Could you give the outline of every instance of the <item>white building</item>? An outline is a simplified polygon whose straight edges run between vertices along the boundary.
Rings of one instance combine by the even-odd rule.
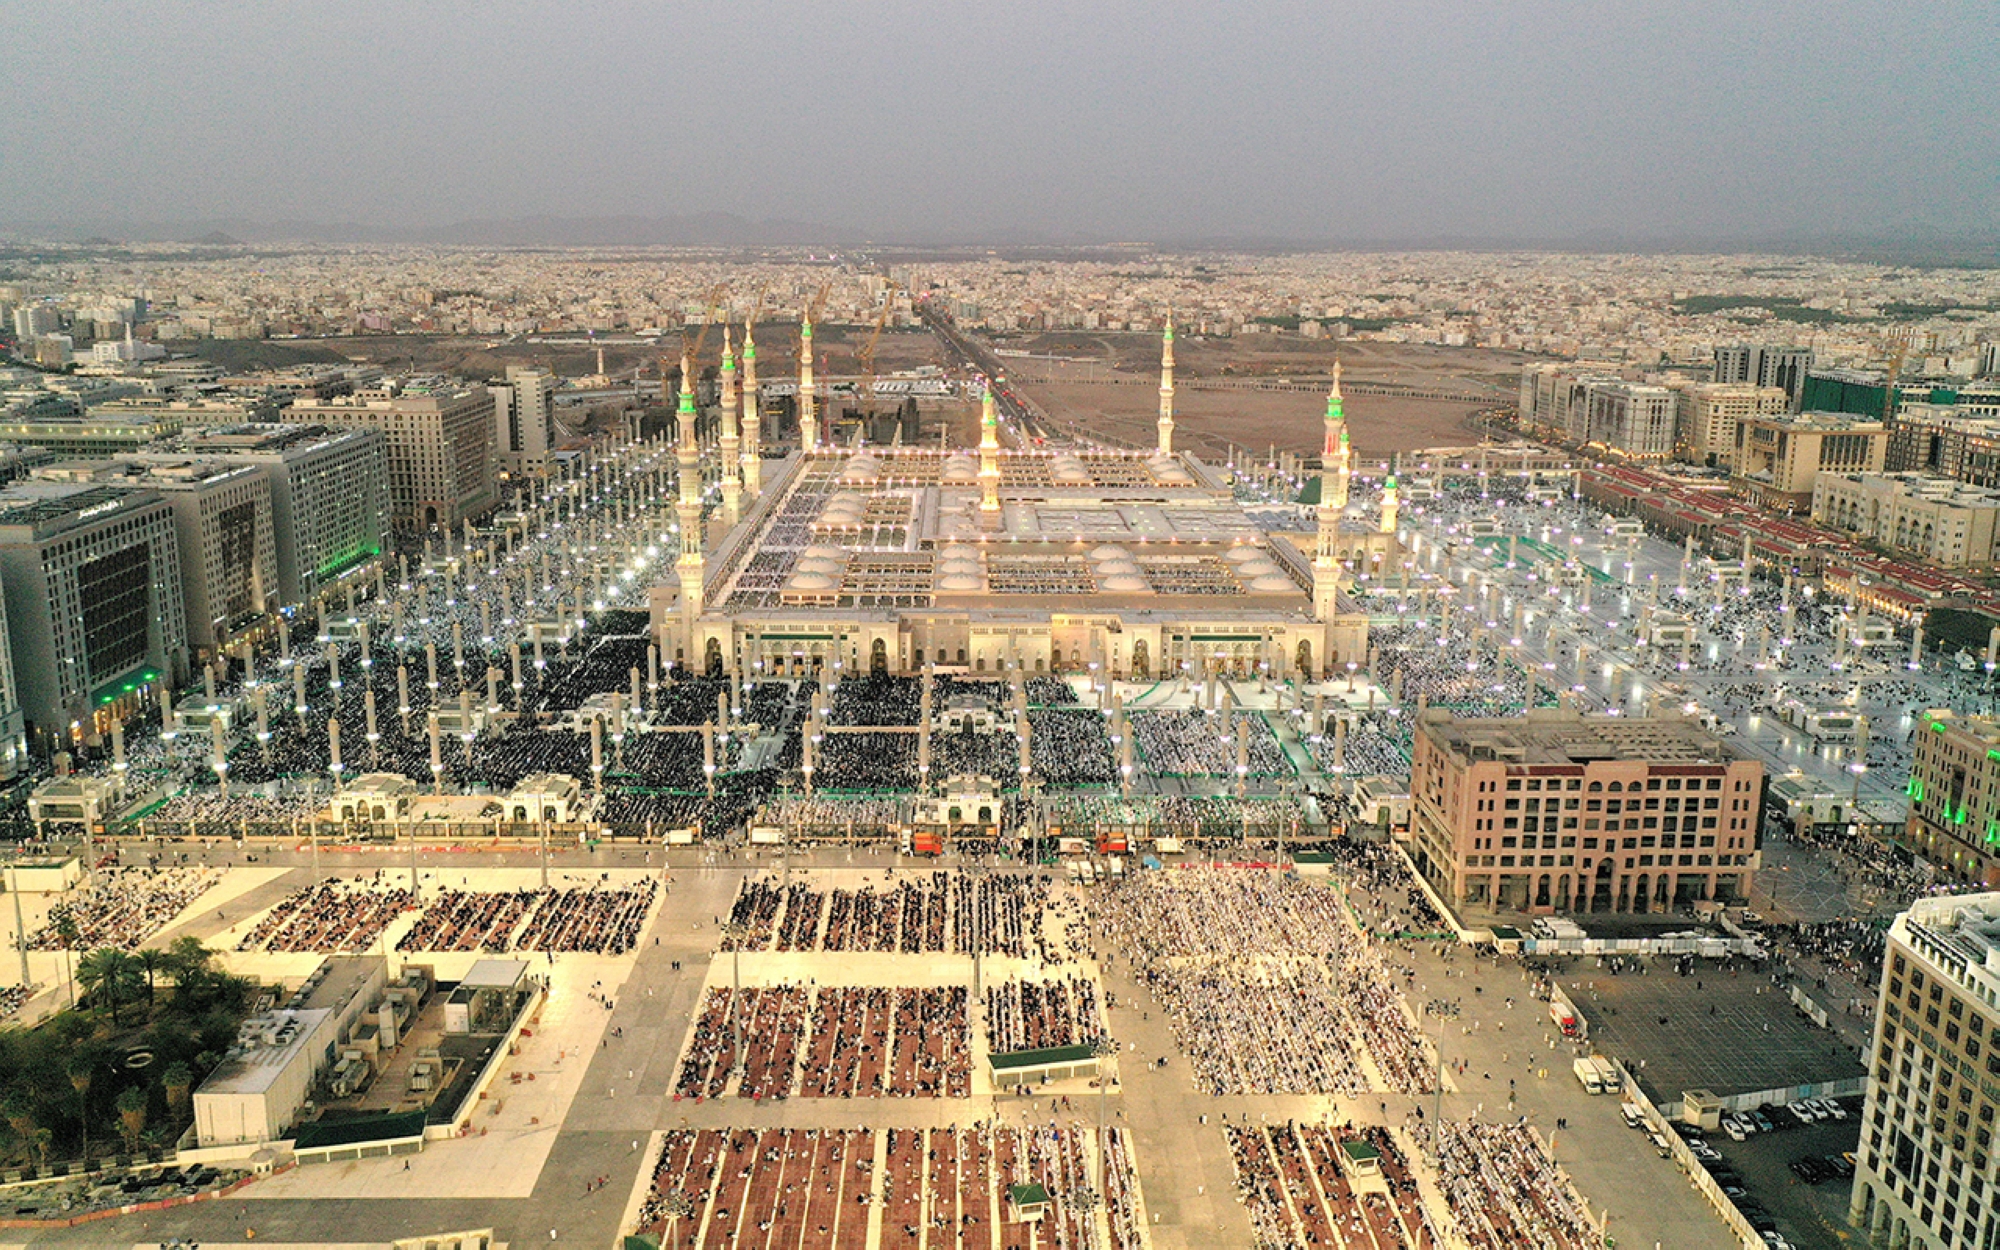
[[[550,453],[555,443],[554,394],[561,382],[548,369],[509,365],[504,380],[487,384],[494,402],[494,442],[497,472],[508,474],[542,474],[547,471]]]
[[[392,525],[399,530],[416,531],[455,526],[488,513],[496,502],[493,435],[494,404],[484,387],[435,378],[384,383],[347,396],[296,402],[291,410],[294,420],[342,428],[379,430],[386,439],[389,508]]]
[[[1680,457],[1696,464],[1726,467],[1733,461],[1738,421],[1749,416],[1783,414],[1789,400],[1783,389],[1744,383],[1707,383],[1684,386],[1677,391],[1677,440]]]

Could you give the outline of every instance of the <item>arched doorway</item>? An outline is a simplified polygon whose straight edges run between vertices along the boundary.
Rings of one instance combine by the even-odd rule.
[[[1644,913],[1648,910],[1650,898],[1649,888],[1650,882],[1649,874],[1640,873],[1636,879],[1632,903],[1632,912],[1637,913]]]
[[[706,641],[705,654],[705,666],[708,677],[715,677],[720,676],[723,670],[723,658],[720,644],[718,638],[711,637]]]
[[[1133,642],[1131,661],[1131,671],[1136,676],[1144,677],[1150,675],[1149,651],[1146,640],[1138,639]]]
[[[887,657],[885,640],[878,638],[871,643],[870,664],[871,673],[879,676],[887,673]]]
[[[1539,876],[1534,905],[1538,907],[1551,907],[1551,875],[1544,873]]]
[[[1609,911],[1612,906],[1612,878],[1613,868],[1612,861],[1607,858],[1600,861],[1596,869],[1589,908],[1592,911]]]
[[[1313,675],[1312,660],[1312,646],[1310,640],[1301,639],[1296,650],[1295,665],[1301,677],[1307,679]]]

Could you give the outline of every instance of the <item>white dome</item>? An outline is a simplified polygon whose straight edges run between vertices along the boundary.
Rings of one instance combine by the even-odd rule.
[[[975,546],[959,543],[953,543],[946,546],[942,553],[944,558],[948,560],[962,559],[975,560],[979,557],[979,549]]]
[[[1265,559],[1264,553],[1260,548],[1253,545],[1238,545],[1224,553],[1224,558],[1232,562],[1239,563]]]
[[[1141,575],[1141,569],[1136,563],[1128,558],[1102,562],[1097,565],[1095,571],[1098,576],[1105,577],[1123,575]]]
[[[975,575],[964,573],[953,573],[942,578],[938,584],[940,590],[949,591],[976,591],[982,587],[982,579]]]
[[[962,456],[953,456],[947,460],[942,472],[942,477],[948,481],[967,481],[977,479],[977,467],[970,458]]]
[[[835,583],[831,577],[819,572],[805,572],[794,575],[790,580],[789,585],[791,589],[802,591],[811,591],[832,589]]]
[[[1103,579],[1100,583],[1100,589],[1107,592],[1118,592],[1122,593],[1141,592],[1149,589],[1149,585],[1144,578],[1136,574],[1119,574]]]
[[[1298,588],[1289,577],[1275,573],[1257,577],[1250,583],[1250,590],[1260,592],[1296,592]]]
[[[795,574],[829,575],[842,571],[843,565],[839,562],[823,559],[809,559],[798,563],[795,567]]]
[[[977,575],[982,572],[982,564],[974,558],[959,556],[951,556],[940,562],[939,567],[941,571],[949,573],[956,572],[967,573]]]
[[[1094,560],[1104,561],[1129,557],[1127,551],[1122,547],[1110,544],[1104,544],[1093,549],[1090,554]]]
[[[802,559],[827,559],[842,561],[846,559],[847,553],[844,548],[823,544],[815,544],[805,548],[802,554]]]
[[[1281,573],[1279,567],[1268,560],[1257,560],[1242,563],[1236,567],[1239,575],[1252,578]]]

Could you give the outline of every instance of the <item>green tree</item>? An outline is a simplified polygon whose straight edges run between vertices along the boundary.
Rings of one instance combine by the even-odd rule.
[[[162,1077],[163,1085],[170,1113],[177,1118],[186,1114],[193,1084],[193,1071],[185,1061],[176,1061],[166,1068]]]
[[[110,947],[101,947],[88,953],[78,963],[75,975],[95,1001],[108,1008],[115,1028],[122,1024],[119,1010],[123,1002],[134,995],[141,978],[138,962],[129,952]]]
[[[94,1057],[88,1054],[78,1054],[72,1058],[67,1067],[67,1073],[71,1084],[77,1095],[83,1157],[89,1158],[89,1144],[88,1133],[90,1118],[88,1107],[88,1093],[95,1070]]]
[[[121,1130],[124,1136],[128,1153],[136,1153],[146,1123],[148,1100],[145,1090],[137,1086],[130,1086],[120,1093],[115,1104],[121,1120]]]
[[[213,955],[197,937],[183,936],[172,943],[167,949],[168,964],[167,971],[176,983],[177,1000],[189,1001],[212,976],[211,965]]]
[[[172,959],[168,952],[157,948],[145,948],[134,952],[133,957],[136,965],[143,973],[145,981],[146,999],[149,1010],[155,1002],[156,976],[168,967]]]
[[[69,1001],[72,1008],[76,1005],[76,978],[71,963],[75,946],[81,933],[72,908],[66,903],[56,905],[50,909],[50,921],[62,945],[69,992]]]
[[[33,1097],[25,1089],[17,1088],[5,1096],[4,1113],[9,1126],[20,1141],[25,1151],[32,1151],[38,1125]]]

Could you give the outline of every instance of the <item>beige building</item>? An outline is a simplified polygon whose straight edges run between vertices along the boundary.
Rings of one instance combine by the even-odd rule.
[[[1966,716],[1945,710],[1932,710],[1923,714],[1928,731],[1912,735],[1912,759],[1907,790],[1910,802],[1903,840],[1906,849],[1929,862],[1953,880],[2000,887],[2000,722],[1988,717]]]
[[[1811,509],[1815,482],[1822,472],[1882,473],[1889,434],[1882,423],[1839,414],[1815,412],[1792,415],[1753,416],[1739,420],[1731,479],[1732,489],[1773,510],[1803,513]]]
[[[388,383],[325,400],[296,402],[287,415],[295,423],[315,423],[336,428],[381,430],[386,439],[391,524],[400,531],[418,531],[451,526],[488,513],[497,503],[493,444],[494,402],[484,387],[439,378],[418,378]]]
[[[1950,568],[1985,567],[2000,560],[2000,491],[1968,485],[1949,478],[1919,473],[1822,473],[1815,482],[1812,517],[1817,523],[1848,532],[1937,565]]]
[[[1757,836],[1764,774],[1761,764],[1742,757],[1690,719],[1585,716],[1566,709],[1533,709],[1522,719],[1462,719],[1433,708],[1417,724],[1413,743],[1410,828],[1415,862],[1441,895],[1454,903],[1484,911],[1660,912],[1696,900],[1747,900],[1758,861]]]
[[[1737,425],[1747,417],[1783,415],[1788,397],[1782,388],[1740,383],[1698,383],[1677,388],[1678,455],[1681,459],[1704,465],[1727,467],[1734,462]]]
[[[557,441],[554,421],[555,393],[561,382],[546,368],[509,365],[503,380],[487,384],[494,404],[496,472],[505,475],[546,474],[550,455]]]
[[[2000,1101],[2000,900],[2000,894],[1985,893],[1921,899],[1895,920],[1888,933],[1878,1009],[1867,1063],[1870,1072],[1849,1211],[1866,1244],[1934,1250],[1992,1246],[2000,1241],[2000,1174],[1995,1168],[1994,1124]]]

